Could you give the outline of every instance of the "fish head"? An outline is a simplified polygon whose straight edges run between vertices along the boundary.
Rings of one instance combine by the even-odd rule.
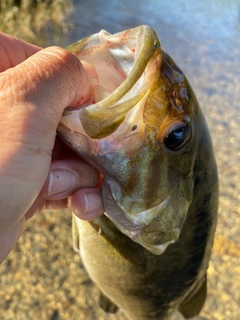
[[[67,48],[81,60],[91,64],[95,68],[98,78],[94,85],[94,89],[89,101],[75,108],[66,108],[58,128],[58,133],[68,145],[104,175],[102,187],[105,214],[117,227],[122,232],[154,254],[161,254],[169,244],[177,241],[187,214],[192,199],[193,189],[193,165],[197,148],[197,137],[195,129],[200,127],[197,115],[199,111],[198,103],[186,78],[170,57],[161,49],[159,41],[153,29],[147,26],[142,26],[128,30],[112,35],[105,31],[95,34],[80,41]]]

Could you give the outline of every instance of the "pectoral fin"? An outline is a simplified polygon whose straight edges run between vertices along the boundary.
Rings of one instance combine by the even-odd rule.
[[[79,241],[80,241],[79,233],[76,221],[75,215],[72,212],[72,231],[73,247],[74,251],[78,253],[80,252],[80,245]]]
[[[184,302],[180,305],[179,310],[184,316],[187,319],[193,318],[199,314],[204,304],[206,298],[207,290],[207,286],[206,275],[203,281],[200,285],[200,286],[199,290],[195,293],[195,292],[189,297],[187,297],[187,301]]]
[[[117,312],[119,308],[112,302],[101,292],[100,291],[99,303],[101,308],[107,313],[115,313]]]

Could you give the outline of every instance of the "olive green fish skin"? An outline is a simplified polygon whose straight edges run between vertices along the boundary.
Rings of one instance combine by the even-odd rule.
[[[217,169],[208,128],[195,96],[185,76],[168,55],[159,48],[155,48],[159,55],[157,77],[154,81],[149,94],[139,111],[139,115],[129,129],[129,143],[133,145],[131,152],[126,152],[127,148],[125,144],[112,143],[112,150],[104,153],[99,145],[104,149],[110,140],[97,140],[89,138],[84,133],[72,132],[62,123],[59,127],[59,133],[69,146],[104,174],[103,195],[105,210],[114,224],[105,215],[91,222],[82,221],[74,218],[74,227],[79,236],[76,245],[79,249],[84,265],[91,278],[98,286],[103,294],[125,313],[130,320],[169,320],[178,308],[187,319],[196,315],[200,312],[205,299],[205,279],[211,252],[216,225],[218,204],[218,184]],[[174,150],[166,149],[165,140],[169,132],[179,124],[186,124],[186,138],[184,145]],[[166,207],[160,206],[159,213],[146,223],[147,217],[139,216],[139,224],[135,217],[139,211],[144,212],[166,202]],[[152,247],[163,245],[169,243],[165,251],[153,253]],[[137,235],[131,237],[130,233],[135,227],[142,228]],[[130,213],[125,220],[124,209]],[[124,118],[119,130],[125,126]],[[113,137],[122,137],[114,132]],[[129,229],[129,233],[125,232],[125,227]]]
[[[192,201],[178,241],[167,248],[161,255],[154,255],[122,233],[104,216],[90,223],[78,220],[80,235],[79,247],[84,265],[90,276],[104,294],[120,308],[124,311],[130,320],[157,320],[170,319],[173,311],[179,307],[193,287],[204,279],[208,265],[215,231],[218,201],[218,187],[216,167],[211,145],[207,131],[198,133],[201,137],[198,146],[198,153],[196,157],[193,172],[194,185]],[[202,305],[201,299],[199,304],[189,311],[192,318],[200,312]]]

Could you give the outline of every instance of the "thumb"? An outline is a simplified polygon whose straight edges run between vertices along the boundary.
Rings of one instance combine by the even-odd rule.
[[[1,247],[0,254],[0,264],[2,263],[12,249],[19,238],[22,232],[24,227],[24,223],[25,219],[24,218],[19,221],[5,233],[1,236],[0,237],[0,249]]]
[[[61,48],[55,47],[42,50],[15,67],[8,70],[0,74],[0,84],[1,94],[0,98],[1,124],[1,131],[8,144],[8,140],[20,140],[26,132],[34,132],[34,135],[27,134],[24,138],[30,140],[25,142],[31,145],[37,141],[38,143],[38,149],[49,151],[49,147],[52,147],[56,129],[61,117],[63,110],[69,105],[77,105],[82,99],[82,97],[91,94],[91,81],[82,65],[78,59],[67,51]]]
[[[36,198],[46,179],[51,161],[51,155],[55,139],[56,129],[64,109],[69,105],[73,105],[82,100],[82,96],[91,93],[91,81],[78,59],[67,51],[57,47],[52,47],[40,51],[15,67],[0,74],[0,110],[1,114],[0,123],[1,130],[0,135],[0,172],[1,176],[0,187],[1,191],[0,200],[0,212],[6,212],[6,216],[0,222],[0,233],[7,230],[14,225],[14,221],[18,221],[30,207]],[[11,195],[11,201],[7,201],[9,195]]]
[[[50,125],[50,131],[55,130],[59,122],[64,108],[70,105],[77,105],[80,100],[85,96],[91,94],[91,81],[81,63],[76,57],[64,49],[56,47],[52,47],[40,51],[15,67],[8,70],[0,74],[0,84],[2,95],[1,100],[8,100],[4,110],[8,113],[11,111],[6,106],[10,105],[14,118],[21,117],[24,121],[24,117],[33,118],[36,114],[42,118],[40,122],[34,123],[34,129],[44,126],[43,131],[47,130],[47,125]]]

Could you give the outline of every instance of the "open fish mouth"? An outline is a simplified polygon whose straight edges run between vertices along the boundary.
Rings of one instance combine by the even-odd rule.
[[[159,55],[156,54],[156,49],[161,46],[153,30],[147,26],[141,26],[136,28],[112,35],[103,30],[96,34],[84,39],[69,47],[69,51],[73,53],[82,61],[88,62],[95,67],[98,79],[93,83],[94,89],[92,94],[86,102],[78,108],[65,109],[61,123],[71,126],[71,120],[74,124],[73,118],[80,118],[81,126],[77,122],[74,131],[81,132],[83,127],[86,134],[93,139],[101,139],[109,135],[115,131],[124,120],[128,112],[142,100],[152,85],[156,76],[156,71],[159,64]]]
[[[164,142],[164,134],[173,149],[175,141],[171,136],[172,132],[177,132],[176,137],[181,142],[177,148],[177,155],[181,157],[181,149],[190,141],[191,133],[189,122],[189,106],[186,106],[187,96],[186,91],[188,87],[184,76],[177,68],[171,58],[165,55],[161,49],[159,41],[153,29],[147,26],[141,26],[112,35],[103,30],[72,45],[67,49],[79,58],[94,67],[96,77],[92,84],[91,94],[79,107],[66,109],[59,125],[58,133],[68,145],[104,175],[102,191],[105,213],[110,220],[116,225],[119,230],[154,254],[162,254],[169,244],[177,241],[191,202],[192,194],[192,175],[188,172],[180,173],[178,160],[174,159],[174,154],[167,151]],[[174,98],[178,103],[171,111],[167,97],[170,93],[171,86],[174,86]],[[169,169],[171,172],[170,179],[166,176]],[[160,71],[161,67],[166,74],[162,75]],[[178,94],[176,84],[180,89]]]

